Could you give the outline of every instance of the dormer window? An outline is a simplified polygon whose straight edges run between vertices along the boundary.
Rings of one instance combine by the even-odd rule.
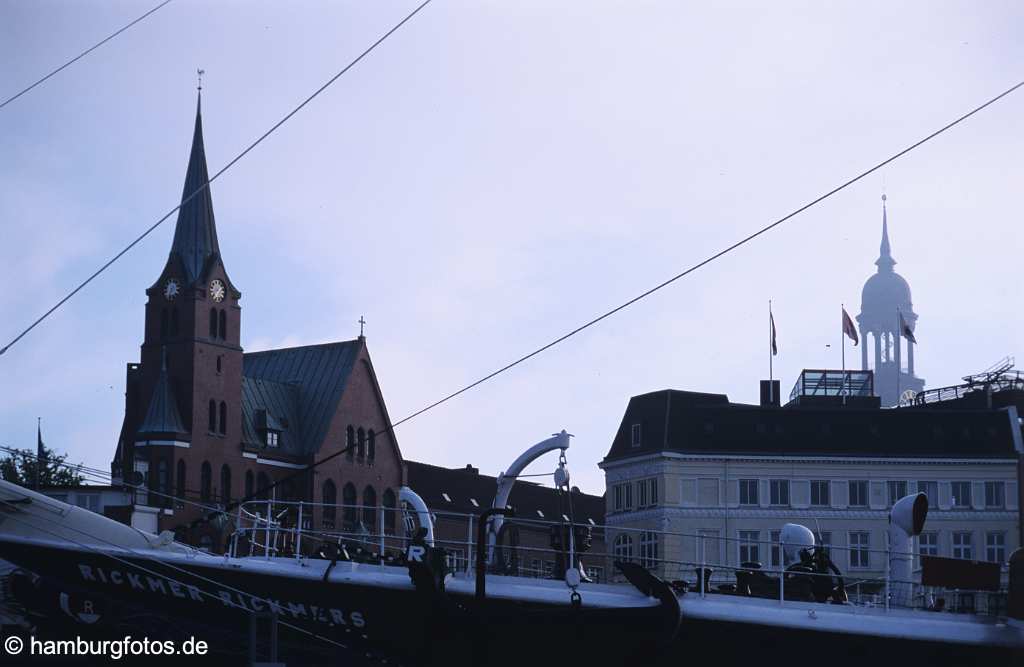
[[[639,447],[641,444],[641,424],[637,423],[632,425],[631,432],[631,447]]]
[[[279,446],[279,439],[280,435],[278,431],[268,430],[264,432],[264,441],[267,447],[275,447],[275,448]]]

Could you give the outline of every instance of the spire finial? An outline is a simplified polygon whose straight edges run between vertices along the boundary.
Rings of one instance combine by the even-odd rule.
[[[206,70],[199,68],[197,71],[197,77],[198,81],[197,90],[202,91],[202,77]]]
[[[888,234],[887,223],[887,210],[886,206],[887,196],[883,193],[881,197],[883,206],[883,224],[882,237],[880,245],[880,255],[876,263],[880,271],[886,270],[891,271],[895,263],[891,255],[891,248]]]

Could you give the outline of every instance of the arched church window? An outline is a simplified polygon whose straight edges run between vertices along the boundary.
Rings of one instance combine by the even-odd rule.
[[[368,432],[368,441],[367,456],[370,461],[373,461],[375,458],[375,431],[371,429]]]
[[[179,325],[178,310],[176,307],[171,310],[170,327],[170,335],[173,337],[178,335],[179,329]]]
[[[224,435],[226,434],[227,415],[227,408],[226,403],[222,401],[219,407],[219,434]]]
[[[221,470],[221,499],[225,506],[231,502],[231,472],[230,468],[227,464],[223,464]]]
[[[168,335],[169,331],[169,317],[168,310],[165,308],[161,310],[160,327],[160,337],[165,339]]]
[[[376,532],[376,508],[377,500],[375,491],[372,486],[366,486],[363,493],[363,521],[367,528],[372,532]]]
[[[158,464],[158,468],[157,491],[162,495],[158,496],[158,500],[156,504],[159,506],[167,506],[171,489],[170,484],[168,464],[166,460],[161,459]]]
[[[245,476],[245,497],[248,499],[252,499],[254,490],[254,478],[252,470],[247,470]]]
[[[258,497],[265,499],[270,497],[271,492],[268,488],[271,484],[268,476],[263,472],[259,472],[257,479],[257,493]]]
[[[208,431],[211,433],[215,433],[217,424],[216,416],[216,403],[212,398],[208,405]]]
[[[354,527],[357,519],[357,494],[356,487],[351,482],[344,485],[343,492],[343,503],[344,507],[343,514],[344,523],[346,528],[350,529]]]
[[[354,459],[355,431],[351,424],[347,426],[346,433],[346,446],[348,449],[346,456],[350,460]]]
[[[222,340],[227,338],[227,322],[226,311],[222,309],[219,313],[219,336]]]
[[[203,502],[209,502],[212,494],[212,471],[210,463],[207,461],[203,461],[201,469],[201,482],[200,497]]]
[[[218,324],[217,309],[211,308],[209,312],[209,338],[216,338],[218,333]]]
[[[389,534],[395,534],[397,507],[396,496],[392,489],[388,489],[384,491],[382,503],[384,514],[385,533]]]
[[[222,365],[223,355],[217,355],[216,360],[216,371],[219,375],[222,371]]]
[[[329,479],[324,482],[322,491],[323,515],[323,523],[325,528],[334,528],[336,516],[337,493],[335,483]]]
[[[186,465],[184,459],[179,459],[177,463],[176,482],[176,496],[180,499],[184,499],[186,494]]]
[[[364,458],[366,451],[366,435],[364,430],[361,426],[357,431],[357,454],[359,458]]]

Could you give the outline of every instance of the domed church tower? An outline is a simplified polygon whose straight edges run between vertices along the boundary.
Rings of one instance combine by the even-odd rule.
[[[875,261],[877,272],[866,281],[862,291],[861,311],[857,318],[861,341],[862,370],[874,370],[874,388],[884,406],[898,405],[901,396],[907,398],[923,389],[925,381],[915,376],[914,363],[914,343],[900,335],[899,315],[913,332],[916,327],[917,314],[913,312],[910,286],[906,280],[893,270],[896,261],[892,258],[887,226],[886,198],[883,194],[883,224],[879,258]],[[873,363],[869,364],[869,333],[873,351]]]

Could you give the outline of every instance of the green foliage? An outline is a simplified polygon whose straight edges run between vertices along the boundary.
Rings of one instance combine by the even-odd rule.
[[[59,455],[43,445],[44,461],[42,466],[38,466],[34,452],[30,450],[17,450],[18,453],[12,453],[0,460],[0,475],[6,481],[30,488],[35,488],[37,468],[39,470],[38,487],[43,488],[58,486],[80,486],[84,484],[84,478],[73,466],[66,464],[67,454]]]

